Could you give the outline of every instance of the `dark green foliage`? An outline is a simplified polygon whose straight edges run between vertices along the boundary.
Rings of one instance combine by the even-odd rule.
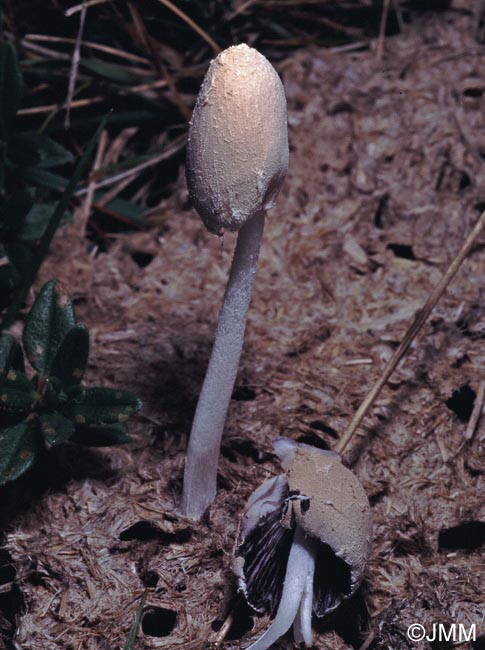
[[[74,163],[74,157],[66,148],[44,133],[33,131],[18,130],[17,112],[25,89],[15,50],[10,43],[0,43],[0,300],[0,311],[8,307],[2,323],[2,328],[10,325],[18,312],[44,258],[56,229],[66,218],[66,212],[87,161],[93,151],[105,122],[101,122],[93,138],[87,143],[69,181],[55,173],[50,169]],[[63,193],[57,202],[50,198],[52,192]]]
[[[25,372],[22,348],[11,335],[0,336],[0,484],[15,479],[30,468],[42,447],[51,447],[70,440],[84,445],[103,446],[126,443],[129,439],[124,422],[141,408],[141,401],[128,391],[102,387],[86,388],[82,384],[89,353],[89,333],[85,326],[77,323],[73,306],[69,296],[58,281],[52,280],[43,286],[26,320],[23,335],[23,347],[29,363],[37,373],[30,379]]]
[[[0,429],[0,477],[1,483],[16,479],[30,468],[35,460],[36,450],[36,437],[32,421],[25,419],[15,425]]]
[[[26,375],[14,369],[10,369],[0,383],[0,410],[9,413],[29,413],[38,397],[32,384]]]
[[[82,324],[77,324],[68,331],[61,343],[52,364],[51,374],[59,379],[66,388],[80,383],[84,375],[88,359],[89,351],[89,333],[86,327]]]
[[[0,385],[10,369],[18,370],[22,372],[24,371],[24,366],[23,353],[21,347],[12,335],[8,334],[0,335]]]
[[[47,413],[40,416],[40,423],[42,435],[45,441],[48,445],[53,446],[69,440],[74,432],[76,426],[74,422],[57,411],[51,413]]]
[[[39,295],[26,319],[23,334],[23,346],[27,357],[32,367],[40,374],[46,376],[50,375],[51,366],[62,342],[76,323],[73,305],[59,283],[55,280],[51,280],[43,286]]]
[[[15,290],[15,295],[2,322],[3,327],[9,326],[13,321],[24,300],[29,288],[34,281],[38,270],[47,253],[54,234],[60,224],[87,162],[93,152],[100,134],[106,123],[106,116],[100,123],[95,133],[89,142],[59,200],[52,211],[37,209],[34,221],[35,228],[40,232],[40,237],[36,247],[32,248],[24,243],[15,241],[9,245],[5,245],[4,251],[10,263],[7,267],[7,277],[2,276],[0,266],[0,297],[2,293],[1,280],[5,282],[7,290]],[[49,151],[44,159],[44,168],[46,160],[52,162],[54,154],[59,158],[65,157],[66,153],[60,153],[61,148],[52,143],[47,147],[46,140],[41,138],[45,151]],[[37,175],[45,175],[51,173],[39,167],[25,167],[31,173],[37,171]],[[32,225],[32,217],[29,221],[30,209],[29,214],[24,216],[25,222],[25,229]],[[4,305],[0,300],[0,310]],[[30,239],[24,235],[23,239]],[[44,223],[42,217],[46,218]],[[0,244],[0,255],[2,250]]]
[[[136,638],[141,621],[146,598],[149,592],[149,588],[146,588],[141,597],[132,626],[131,626],[128,638],[124,648],[124,650],[133,650],[135,646]]]
[[[67,407],[67,411],[72,418],[78,423],[91,425],[101,422],[108,424],[121,423],[126,421],[132,414],[138,410],[138,400],[134,395],[126,391],[121,391],[109,388],[103,388],[80,389],[69,392],[72,396]]]

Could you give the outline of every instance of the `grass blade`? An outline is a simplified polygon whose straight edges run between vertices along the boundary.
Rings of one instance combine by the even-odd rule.
[[[136,615],[129,634],[127,641],[125,645],[124,650],[134,650],[134,646],[136,639],[137,634],[141,620],[143,609],[148,593],[148,588],[143,593],[137,610]]]

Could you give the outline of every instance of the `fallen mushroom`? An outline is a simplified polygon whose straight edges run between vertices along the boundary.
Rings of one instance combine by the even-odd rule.
[[[295,641],[311,645],[311,615],[321,617],[337,608],[342,600],[350,597],[361,583],[370,550],[371,536],[371,516],[369,504],[363,488],[355,475],[341,463],[340,458],[379,393],[400,361],[485,228],[485,210],[409,327],[400,344],[388,361],[381,375],[363,401],[336,447],[337,452],[325,451],[280,437],[273,444],[286,473],[266,481],[252,493],[243,513],[232,567],[238,579],[240,591],[244,593],[249,604],[258,612],[276,614],[272,623],[263,635],[245,650],[266,650],[293,625]]]
[[[186,458],[181,513],[195,519],[200,519],[206,507],[215,498],[218,458],[225,419],[235,380],[244,337],[246,319],[259,252],[266,210],[272,206],[287,171],[288,157],[286,102],[283,86],[275,70],[263,55],[243,44],[226,49],[212,62],[201,87],[194,110],[189,132],[186,173],[191,200],[210,233],[220,234],[223,228],[240,231],[220,314],[213,348],[194,418]]]
[[[273,445],[286,473],[265,481],[251,496],[243,513],[233,565],[241,590],[249,603],[257,612],[275,615],[270,627],[246,650],[266,650],[293,625],[295,641],[310,646],[312,641],[311,616],[322,617],[337,608],[340,603],[353,595],[361,583],[370,550],[372,528],[369,502],[362,486],[354,473],[343,465],[337,453],[322,450],[284,438],[278,438]]]

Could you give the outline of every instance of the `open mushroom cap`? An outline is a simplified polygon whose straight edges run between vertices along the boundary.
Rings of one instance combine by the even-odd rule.
[[[331,548],[337,557],[341,559],[350,567],[351,593],[356,590],[362,579],[369,555],[372,535],[372,520],[368,498],[357,476],[341,462],[340,456],[334,452],[322,450],[286,439],[280,438],[275,443],[275,450],[280,457],[286,470],[290,494],[295,491],[310,497],[309,508],[295,511],[295,521],[305,532]]]
[[[274,68],[264,56],[254,49],[243,44],[227,48],[213,60],[203,81],[194,110],[189,130],[186,170],[189,192],[193,203],[208,230],[217,234],[224,228],[237,230],[254,215],[271,207],[286,174],[288,163],[288,149],[286,103],[283,86]]]
[[[272,613],[276,611],[281,596],[289,554],[297,526],[307,536],[317,542],[313,588],[313,613],[320,618],[335,609],[345,599],[353,595],[362,581],[370,550],[372,529],[370,508],[367,497],[357,477],[341,463],[340,456],[334,452],[322,450],[284,438],[275,440],[275,449],[286,472],[265,482],[251,495],[243,514],[233,564],[233,568],[239,579],[239,585],[249,604],[258,611]]]

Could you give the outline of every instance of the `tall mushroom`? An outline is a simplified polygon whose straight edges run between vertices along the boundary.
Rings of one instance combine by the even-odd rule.
[[[243,44],[226,49],[212,62],[201,87],[194,110],[189,131],[186,173],[191,200],[210,233],[220,234],[225,227],[239,233],[211,356],[194,417],[186,458],[181,513],[193,519],[200,519],[206,507],[215,497],[218,459],[224,424],[237,372],[244,336],[246,319],[259,252],[266,210],[272,206],[287,171],[288,157],[286,102],[283,86],[275,70],[265,57],[254,49]]]

